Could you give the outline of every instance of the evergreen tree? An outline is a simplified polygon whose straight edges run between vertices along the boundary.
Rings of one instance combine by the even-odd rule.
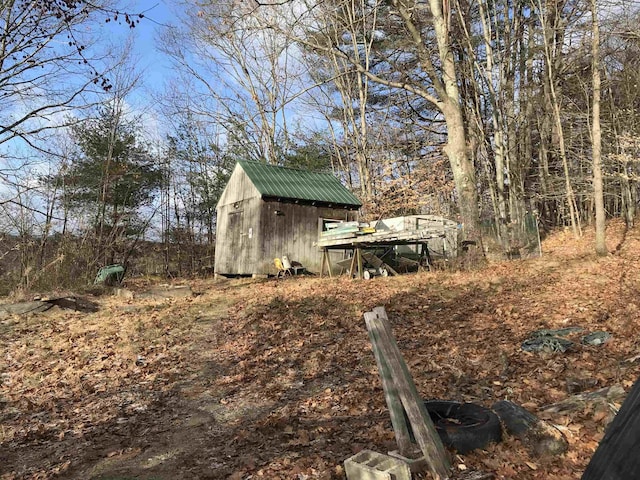
[[[88,212],[96,235],[96,260],[100,263],[112,263],[118,253],[123,253],[121,244],[128,237],[140,235],[145,227],[140,214],[144,207],[150,207],[157,191],[162,183],[163,175],[154,158],[138,139],[138,129],[136,124],[125,120],[120,108],[108,107],[100,108],[97,118],[85,120],[72,127],[72,136],[76,142],[79,150],[69,166],[49,181],[64,185],[64,202],[72,212]]]

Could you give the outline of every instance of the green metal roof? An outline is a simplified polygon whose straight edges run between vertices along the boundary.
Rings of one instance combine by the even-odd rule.
[[[363,204],[332,174],[307,171],[271,165],[250,161],[237,161],[262,196],[320,202],[359,207]]]

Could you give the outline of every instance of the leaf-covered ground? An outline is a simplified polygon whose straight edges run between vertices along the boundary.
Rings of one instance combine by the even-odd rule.
[[[627,391],[640,372],[640,229],[626,232],[621,222],[608,226],[609,257],[598,260],[592,252],[593,237],[588,233],[578,242],[567,232],[553,235],[543,243],[543,258],[496,263],[476,272],[430,272],[364,281],[310,278],[256,280],[202,281],[190,283],[198,295],[192,298],[123,300],[117,297],[100,297],[101,311],[89,314],[54,309],[44,314],[0,319],[0,479],[78,479],[344,479],[342,461],[363,448],[384,452],[394,449],[394,439],[377,370],[362,315],[377,305],[385,306],[401,349],[423,397],[469,401],[488,406],[501,399],[510,399],[533,411],[568,397],[567,379],[586,378],[597,382],[593,389],[620,383]],[[453,459],[454,467],[496,472],[496,478],[579,479],[612,415],[589,406],[569,414],[544,416],[566,434],[570,451],[559,457],[543,459],[530,455],[519,440],[507,436],[501,444]],[[534,329],[580,326],[590,331],[607,330],[614,338],[601,347],[580,347],[563,355],[522,352],[520,345]]]

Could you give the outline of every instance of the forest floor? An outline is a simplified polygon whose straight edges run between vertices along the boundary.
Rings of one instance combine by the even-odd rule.
[[[100,311],[91,314],[55,309],[43,314],[0,318],[0,479],[258,479],[343,479],[343,460],[365,448],[385,453],[396,447],[380,381],[362,315],[380,304],[387,309],[394,333],[419,390],[424,397],[473,402],[488,406],[501,399],[509,399],[536,413],[541,407],[569,397],[566,381],[576,377],[593,379],[593,389],[619,384],[628,391],[640,372],[640,228],[627,232],[621,222],[612,222],[608,229],[609,257],[597,258],[593,253],[593,231],[576,241],[569,232],[555,233],[544,241],[542,258],[499,262],[474,272],[427,272],[364,281],[312,277],[262,280],[191,281],[194,297],[170,299],[99,297]],[[569,443],[569,452],[554,458],[535,458],[519,440],[507,435],[501,443],[453,459],[454,468],[495,472],[496,478],[579,479],[612,416],[588,407],[570,413],[544,416],[563,431]],[[600,347],[582,346],[566,353],[526,353],[519,347],[533,330],[571,326],[610,331],[614,338]],[[140,280],[129,288],[143,290]]]

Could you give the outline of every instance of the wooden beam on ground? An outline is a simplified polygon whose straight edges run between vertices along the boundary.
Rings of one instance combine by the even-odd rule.
[[[519,405],[507,400],[503,400],[495,403],[491,409],[498,415],[507,432],[519,438],[524,445],[536,456],[543,457],[562,454],[566,452],[568,448],[568,443],[563,433],[552,424],[545,421],[539,418]]]
[[[559,402],[544,406],[539,410],[548,413],[565,413],[570,411],[574,411],[585,408],[589,404],[597,403],[604,404],[615,402],[620,402],[625,396],[624,388],[620,385],[613,385],[613,386],[602,388],[596,391],[579,393]]]
[[[449,476],[450,464],[448,455],[424,405],[392,334],[386,313],[383,307],[377,307],[371,312],[365,313],[365,321],[371,337],[375,339],[376,346],[388,368],[388,374],[391,378],[395,388],[385,394],[399,399],[406,412],[417,442],[433,476],[436,480],[445,479]],[[395,409],[397,400],[393,400],[391,404]],[[405,448],[404,442],[399,448]],[[392,415],[397,416],[397,412]]]

